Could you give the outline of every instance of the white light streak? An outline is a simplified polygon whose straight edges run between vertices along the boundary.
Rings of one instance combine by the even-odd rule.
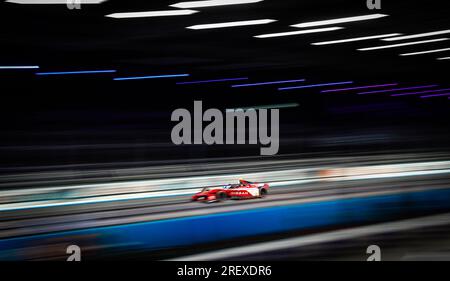
[[[409,56],[425,54],[434,53],[439,52],[450,51],[450,48],[443,48],[445,49],[440,49],[424,51],[419,52],[409,53],[400,54],[400,56]]]
[[[205,24],[190,26],[186,28],[189,29],[198,30],[205,29],[213,29],[222,28],[233,27],[244,26],[257,25],[268,24],[276,21],[277,20],[269,19],[264,19],[260,20],[255,20],[243,21],[227,22],[221,23]]]
[[[402,34],[398,33],[393,33],[391,34],[386,34],[370,36],[362,37],[351,38],[338,40],[313,43],[311,44],[314,45],[321,45],[338,44],[343,43],[360,41],[367,40],[383,38],[393,36],[398,36]]]
[[[359,51],[365,51],[378,50],[383,49],[400,47],[407,46],[422,44],[424,44],[438,42],[449,40],[449,38],[440,38],[438,39],[428,40],[422,41],[418,41],[405,43],[389,45],[379,46],[375,47],[363,48],[357,50]]]
[[[232,5],[249,4],[261,2],[264,0],[210,0],[208,1],[194,1],[182,2],[171,5],[170,6],[172,7],[185,9],[196,8],[208,7],[221,6]]]
[[[303,28],[308,27],[313,27],[326,25],[330,25],[344,23],[352,22],[370,20],[389,16],[385,14],[372,14],[370,15],[358,16],[352,17],[340,18],[328,20],[309,22],[302,23],[294,25],[291,25],[291,27]]]
[[[62,4],[66,5],[71,4],[81,4],[79,5],[88,4],[100,4],[107,1],[108,0],[71,0],[73,1],[67,0],[8,0],[4,2],[8,2],[6,3],[22,4],[41,5],[45,4],[49,5],[56,4]]]
[[[191,15],[197,13],[198,13],[198,11],[192,10],[167,10],[165,11],[156,11],[138,12],[116,13],[106,15],[106,17],[117,18],[121,19],[124,18],[134,18],[155,17],[174,16]]]
[[[433,36],[439,35],[446,34],[450,33],[450,30],[441,30],[443,31],[438,31],[411,35],[404,36],[398,37],[388,38],[382,40],[384,41],[394,41],[411,39],[418,38]]]
[[[326,28],[312,29],[296,31],[286,32],[276,33],[266,34],[254,36],[256,38],[268,38],[279,37],[290,36],[306,34],[313,33],[326,32],[330,31],[334,31],[339,30],[344,28],[342,27],[329,27],[331,28]]]

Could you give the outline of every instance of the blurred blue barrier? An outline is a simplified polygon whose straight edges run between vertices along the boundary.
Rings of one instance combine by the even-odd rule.
[[[192,245],[245,237],[324,227],[384,221],[404,215],[413,213],[422,214],[450,209],[450,189],[435,190],[359,198],[334,200],[329,201],[240,211],[141,223],[96,228],[0,240],[0,259],[15,259],[15,249],[37,246],[58,241],[64,241],[70,238],[67,242],[77,244],[76,237],[96,237],[95,245],[101,248],[122,247],[128,244],[127,249],[152,250]]]

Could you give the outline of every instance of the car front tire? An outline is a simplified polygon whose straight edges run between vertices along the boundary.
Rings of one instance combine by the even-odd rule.
[[[260,190],[260,198],[264,198],[268,193],[268,191],[267,190],[263,188],[263,189]]]

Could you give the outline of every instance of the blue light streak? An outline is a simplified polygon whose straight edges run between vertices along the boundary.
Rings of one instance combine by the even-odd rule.
[[[351,84],[355,82],[351,81],[347,81],[345,82],[325,83],[321,84],[317,84],[301,86],[288,87],[280,88],[277,90],[281,91],[299,89],[304,89],[308,88],[321,87],[338,85]]]
[[[306,80],[304,79],[299,79],[297,80],[291,80],[277,81],[267,82],[255,83],[247,84],[233,85],[230,87],[235,88],[244,87],[259,86],[268,85],[281,84],[288,83],[303,82]]]
[[[128,77],[114,78],[115,81],[134,80],[150,79],[167,78],[186,77],[191,76],[188,74],[174,74],[170,75],[165,75],[147,76]]]

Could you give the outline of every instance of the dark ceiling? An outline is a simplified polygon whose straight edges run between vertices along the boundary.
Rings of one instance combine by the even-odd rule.
[[[365,0],[266,0],[252,4],[194,9],[199,13],[184,16],[118,19],[105,16],[112,13],[177,10],[168,6],[178,1],[109,0],[97,5],[82,5],[80,10],[69,10],[66,5],[22,5],[0,1],[0,66],[38,65],[40,69],[25,70],[0,69],[0,127],[2,131],[0,147],[13,158],[20,152],[30,159],[34,157],[27,146],[65,144],[122,142],[127,143],[169,142],[165,151],[157,147],[150,154],[167,154],[175,149],[170,142],[170,112],[179,107],[192,108],[194,100],[202,100],[205,107],[229,108],[265,105],[299,105],[294,108],[283,109],[281,121],[283,139],[298,137],[294,144],[309,151],[324,136],[350,136],[352,146],[361,136],[383,147],[387,144],[376,142],[372,137],[380,135],[394,139],[399,136],[401,147],[409,138],[422,147],[424,136],[447,144],[449,111],[450,101],[447,97],[423,99],[417,96],[392,97],[389,93],[359,95],[354,91],[324,94],[320,91],[334,87],[304,89],[297,91],[279,91],[278,85],[232,89],[233,82],[186,85],[177,85],[176,82],[230,78],[248,78],[248,83],[295,79],[306,79],[305,83],[289,84],[294,86],[321,83],[352,81],[354,87],[378,84],[396,83],[401,88],[431,85],[436,89],[450,88],[448,77],[450,60],[436,60],[450,53],[444,52],[402,57],[398,54],[450,47],[449,41],[362,52],[356,49],[392,44],[378,39],[334,45],[316,46],[310,44],[316,42],[395,33],[407,35],[450,29],[447,0],[420,1],[402,0],[390,1],[382,0],[382,10],[368,10]],[[379,19],[332,25],[346,28],[337,31],[262,39],[254,35],[301,30],[290,26],[299,23],[374,14],[390,15]],[[191,25],[272,18],[277,22],[263,25],[201,30],[186,29]],[[91,70],[117,70],[113,73],[84,75],[39,76],[35,72],[86,71]],[[113,81],[118,77],[165,75],[190,73],[190,77],[126,81]],[[399,41],[408,42],[450,37],[449,34]],[[69,158],[80,153],[68,150]],[[410,138],[420,131],[421,137]]]
[[[80,10],[70,10],[64,5],[22,5],[11,3],[0,3],[1,43],[0,64],[6,65],[37,64],[44,70],[53,71],[92,68],[110,68],[119,69],[124,73],[192,72],[231,71],[248,71],[300,69],[305,73],[319,74],[323,72],[344,71],[354,78],[375,75],[393,77],[400,72],[423,76],[431,75],[430,69],[446,68],[447,62],[435,61],[440,54],[399,58],[400,51],[405,52],[450,47],[447,41],[406,47],[366,52],[358,52],[357,48],[381,45],[386,43],[379,40],[373,40],[326,46],[312,46],[311,43],[323,41],[391,33],[413,34],[448,29],[450,25],[446,0],[425,1],[382,1],[382,10],[368,10],[365,0],[267,0],[252,4],[203,8],[196,8],[200,12],[192,15],[167,17],[117,19],[104,17],[110,13],[167,10],[177,9],[168,6],[178,1],[166,1],[110,0],[97,5],[82,5]],[[260,34],[298,30],[289,26],[297,23],[370,14],[382,13],[390,16],[380,19],[335,25],[346,29],[330,32],[264,39],[252,37]],[[188,30],[187,26],[199,24],[247,20],[274,19],[278,22],[264,25],[202,30]],[[432,77],[446,79],[442,73],[433,72]]]

